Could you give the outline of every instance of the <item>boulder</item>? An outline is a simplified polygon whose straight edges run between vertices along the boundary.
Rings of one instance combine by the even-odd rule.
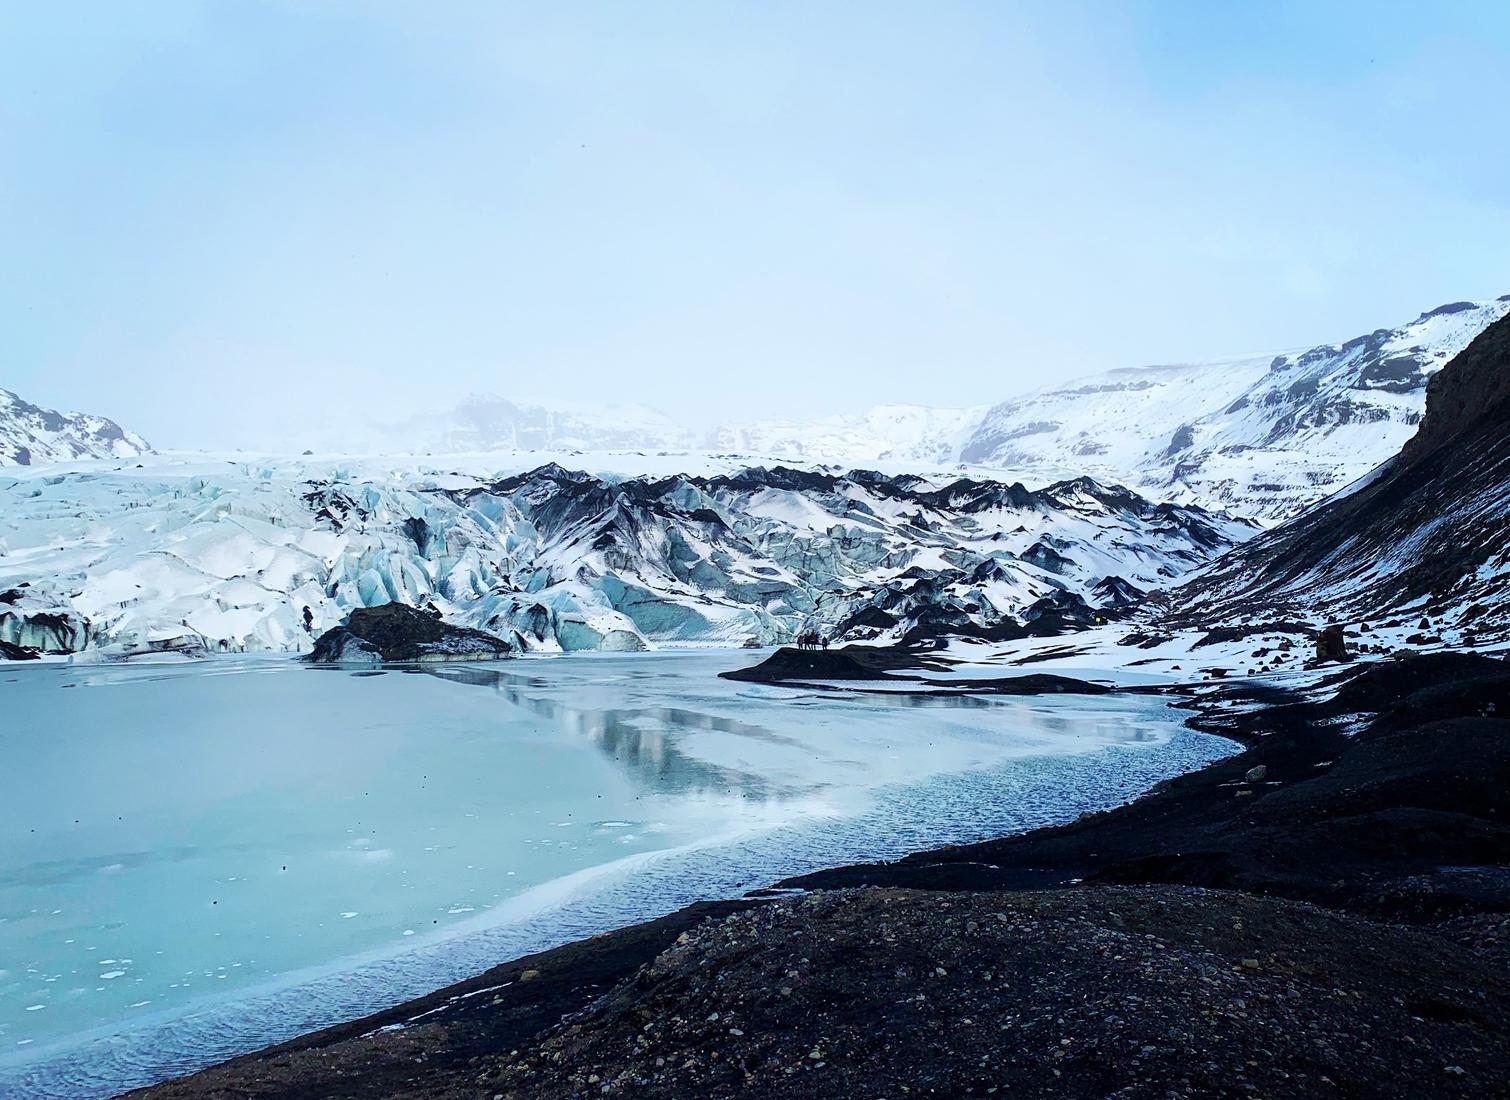
[[[1316,661],[1346,661],[1350,659],[1343,627],[1335,623],[1324,628],[1316,638]]]
[[[354,609],[343,625],[328,630],[317,639],[313,650],[305,659],[313,663],[349,663],[428,662],[452,660],[489,660],[510,656],[510,647],[507,641],[482,631],[446,623],[438,615],[403,604],[394,602],[375,607]]]

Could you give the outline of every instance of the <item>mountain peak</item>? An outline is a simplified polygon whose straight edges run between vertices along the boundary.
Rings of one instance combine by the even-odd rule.
[[[11,391],[0,388],[0,465],[31,465],[81,459],[134,457],[151,451],[150,445],[140,436],[128,431],[112,420],[93,414],[60,412],[30,403]]]

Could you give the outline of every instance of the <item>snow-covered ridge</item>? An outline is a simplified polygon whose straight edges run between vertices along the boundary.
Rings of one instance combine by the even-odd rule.
[[[962,409],[944,409],[915,405],[878,405],[861,414],[769,419],[746,424],[730,423],[709,428],[688,426],[646,405],[551,407],[518,404],[495,394],[472,394],[446,409],[386,422],[341,422],[287,440],[288,450],[394,455],[542,451],[703,451],[765,457],[797,462],[858,463],[890,462],[955,463],[964,440],[986,412],[986,405]]]
[[[1510,312],[1510,295],[1488,302],[1458,302],[1438,307],[1397,328],[1381,329],[1340,344],[1198,364],[1117,370],[1007,401],[991,409],[961,451],[962,461],[1017,470],[1075,467],[1100,478],[1122,481],[1160,499],[1192,502],[1274,520],[1294,514],[1358,478],[1399,451],[1422,418],[1427,380],[1487,327]]]
[[[786,459],[844,463],[911,462],[925,465],[955,463],[964,444],[989,408],[985,405],[963,408],[934,408],[917,405],[877,405],[861,415],[840,415],[811,419],[772,419],[745,426],[723,426],[713,431],[706,445],[711,449],[751,455],[778,456]]]
[[[145,440],[104,417],[79,413],[62,413],[26,402],[13,392],[0,388],[0,466],[27,465],[70,461],[82,458],[125,458],[147,453],[152,449]]]
[[[393,601],[437,607],[449,620],[504,636],[525,649],[637,648],[652,644],[773,642],[806,628],[854,638],[958,627],[1010,626],[1046,613],[1083,618],[1173,581],[1254,531],[1251,525],[1193,508],[1157,504],[1084,478],[1037,490],[986,480],[936,482],[913,476],[771,468],[620,479],[547,466],[504,478],[424,466],[295,459],[249,463],[158,457],[128,467],[33,473],[0,482],[0,641],[55,652],[162,645],[187,638],[212,650],[303,650],[353,608]]]
[[[1158,499],[1188,502],[1278,521],[1337,491],[1398,451],[1421,417],[1427,379],[1483,329],[1510,311],[1509,296],[1494,301],[1452,303],[1427,312],[1405,325],[1373,332],[1342,343],[1199,363],[1117,369],[987,406],[936,408],[919,405],[877,405],[862,414],[788,417],[707,427],[689,426],[645,406],[562,409],[521,406],[496,396],[470,396],[449,409],[384,425],[334,424],[322,438],[298,442],[296,447],[387,454],[580,450],[703,451],[761,461],[967,469],[985,476],[1042,484],[1081,474],[1132,486]]]
[[[1224,556],[1173,594],[1165,619],[1173,624],[1223,624],[1266,617],[1404,626],[1419,636],[1412,644],[1510,639],[1510,316],[1481,334],[1431,382],[1426,419],[1405,450],[1363,483]]]

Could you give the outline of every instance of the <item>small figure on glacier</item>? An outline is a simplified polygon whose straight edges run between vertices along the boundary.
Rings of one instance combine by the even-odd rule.
[[[821,649],[826,652],[829,647],[829,639],[827,635],[821,637]]]
[[[311,608],[305,604],[302,614],[304,625],[307,633],[312,633],[313,614]]]

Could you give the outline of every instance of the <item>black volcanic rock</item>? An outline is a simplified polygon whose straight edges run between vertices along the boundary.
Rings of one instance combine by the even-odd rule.
[[[305,659],[313,663],[425,662],[448,660],[486,660],[509,656],[510,645],[502,639],[482,631],[446,623],[435,614],[395,602],[375,607],[354,609],[345,624],[326,631],[316,642],[313,650]]]
[[[38,659],[40,654],[35,650],[0,640],[0,660],[27,660]]]
[[[722,678],[741,681],[776,683],[791,681],[832,680],[884,680],[889,678],[885,672],[857,659],[856,653],[848,649],[824,650],[801,650],[791,647],[782,647],[760,664],[751,668],[732,670],[719,674]]]

